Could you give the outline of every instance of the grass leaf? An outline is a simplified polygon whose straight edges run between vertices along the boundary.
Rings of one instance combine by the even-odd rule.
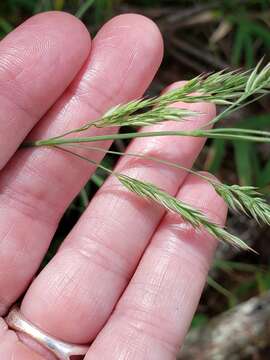
[[[77,17],[80,19],[83,17],[90,7],[94,4],[95,0],[85,0],[77,11],[75,15]]]

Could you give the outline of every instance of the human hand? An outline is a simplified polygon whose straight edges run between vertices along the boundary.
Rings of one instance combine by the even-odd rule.
[[[151,21],[139,15],[125,15],[117,17],[105,24],[91,44],[88,32],[78,20],[68,14],[51,12],[33,17],[6,37],[0,44],[0,98],[1,104],[0,139],[0,315],[5,316],[12,305],[28,289],[22,301],[21,311],[28,320],[56,338],[77,344],[93,342],[85,359],[156,359],[174,359],[189,326],[205,282],[209,265],[217,242],[205,232],[197,233],[187,224],[179,222],[179,218],[128,192],[113,178],[109,178],[93,200],[56,255],[43,271],[32,281],[66,208],[95,170],[93,166],[66,153],[47,148],[17,149],[30,131],[29,138],[50,137],[79,126],[89,119],[95,118],[113,106],[141,96],[153,78],[161,62],[163,47],[160,33]],[[213,221],[224,223],[227,208],[209,184],[202,179],[158,163],[149,165],[144,159],[122,158],[117,166],[121,171],[154,183],[203,211]],[[200,138],[162,138],[137,139],[130,144],[129,151],[154,155],[190,167],[201,150],[204,140]],[[26,360],[55,359],[51,354],[27,337],[13,333],[1,319],[0,324],[0,358],[6,360]],[[215,112],[214,105],[199,103],[186,105],[191,109],[200,111],[202,115],[187,122],[168,122],[151,128],[175,130],[195,128],[208,122]],[[90,156],[97,161],[101,161],[101,155],[96,153]],[[98,133],[99,129],[91,129],[91,134]],[[108,148],[108,141],[99,145]]]

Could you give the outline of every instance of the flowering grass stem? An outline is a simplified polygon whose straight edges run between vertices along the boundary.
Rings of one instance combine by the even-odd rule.
[[[68,144],[85,143],[89,143],[103,141],[107,141],[123,139],[128,139],[152,137],[167,136],[178,136],[201,137],[206,137],[212,139],[220,139],[235,140],[257,142],[270,143],[270,132],[250,129],[234,128],[218,128],[206,130],[200,129],[189,131],[153,131],[149,132],[145,131],[141,132],[121,133],[105,135],[91,136],[87,137],[65,138],[54,138],[42,140],[31,142],[27,142],[22,146],[51,146]]]
[[[169,167],[174,167],[197,176],[203,179],[212,185],[217,193],[220,195],[227,204],[231,210],[244,212],[248,216],[254,218],[260,225],[265,224],[270,226],[270,207],[256,187],[248,186],[230,185],[224,184],[218,181],[213,177],[210,177],[193,169],[185,167],[180,164],[152,156],[148,156],[144,154],[133,153],[108,150],[98,147],[86,147],[82,145],[66,145],[69,147],[77,149],[89,150],[90,152],[96,151],[115,155],[140,158],[158,163],[161,163]]]
[[[254,129],[232,128],[208,128],[210,124],[214,124],[236,111],[268,94],[270,90],[270,63],[263,67],[260,62],[253,71],[222,71],[208,75],[201,75],[187,82],[181,87],[152,98],[134,100],[126,104],[121,104],[111,109],[99,118],[85,123],[83,126],[69,130],[64,133],[48,139],[24,142],[23,147],[35,147],[47,146],[61,149],[104,170],[118,179],[123,186],[139,196],[152,201],[175,213],[198,230],[205,229],[213,236],[242,249],[250,249],[242,240],[228,232],[217,224],[211,222],[203,213],[169,194],[154,185],[111,170],[87,157],[71,150],[75,148],[93,151],[100,151],[121,156],[135,156],[150,161],[154,161],[190,172],[203,178],[210,183],[231,209],[242,212],[255,219],[260,224],[270,225],[270,207],[255,187],[223,184],[214,179],[175,163],[143,154],[125,153],[117,151],[105,150],[97,146],[84,146],[95,142],[164,136],[171,137],[179,136],[202,137],[213,139],[235,140],[262,143],[270,143],[270,131],[263,131]],[[181,103],[209,102],[226,107],[221,112],[205,126],[187,131],[147,131],[147,126],[168,121],[192,121],[193,117],[200,116],[199,112],[188,110],[186,106],[180,107]],[[93,127],[99,128],[120,127],[135,127],[134,131],[111,134],[91,136],[81,136],[83,132]],[[146,127],[143,131],[137,132],[135,128],[141,126]],[[178,101],[178,107],[172,106]]]
[[[254,252],[246,243],[239,238],[229,233],[227,230],[212,222],[199,210],[194,208],[188,204],[172,196],[163,190],[151,183],[144,182],[121,173],[113,171],[98,163],[84,156],[65,148],[57,147],[60,150],[62,150],[81,159],[85,160],[98,167],[104,170],[118,179],[122,185],[132,192],[143,198],[150,200],[163,207],[167,210],[178,215],[185,221],[190,224],[200,232],[203,228],[214,237],[220,240],[242,249],[245,250],[249,250]]]

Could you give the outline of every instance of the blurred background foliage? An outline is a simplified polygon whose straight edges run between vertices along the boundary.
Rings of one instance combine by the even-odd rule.
[[[211,1],[187,0],[129,0],[5,0],[0,2],[0,34],[1,38],[33,14],[50,10],[62,10],[67,11],[81,18],[93,36],[106,20],[121,13],[132,12],[143,14],[153,19],[158,25],[164,37],[165,45],[165,57],[161,68],[149,90],[149,94],[154,95],[171,82],[189,78],[203,72],[217,71],[226,68],[251,68],[263,57],[266,61],[270,61],[270,0],[252,0],[248,1],[234,0]],[[230,214],[228,224],[230,230],[240,236],[259,252],[260,256],[239,252],[226,247],[220,247],[203,296],[192,326],[196,327],[207,323],[209,319],[250,298],[270,290],[270,248],[269,243],[270,233],[268,228],[258,228],[254,222],[238,214]],[[224,182],[257,185],[267,196],[270,191],[270,148],[266,145],[257,145],[241,142],[217,140],[208,142],[195,166],[214,173]],[[89,200],[104,181],[105,174],[98,171],[70,206],[62,220],[44,264],[48,261],[87,205]],[[270,103],[268,98],[239,111],[226,120],[226,125],[258,129],[270,129]],[[108,155],[103,161],[110,167],[114,166],[114,160]],[[121,151],[125,148],[126,142],[117,142],[113,146]],[[264,351],[259,350],[256,359],[265,359]]]

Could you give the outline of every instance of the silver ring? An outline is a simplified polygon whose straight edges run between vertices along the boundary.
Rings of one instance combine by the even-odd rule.
[[[5,320],[10,329],[21,332],[28,335],[36,341],[41,345],[53,353],[58,359],[63,360],[70,360],[70,356],[81,355],[85,355],[89,349],[89,345],[78,345],[61,341],[51,336],[47,333],[43,331],[26,319],[24,317],[21,313],[17,307],[13,307],[9,313]]]

